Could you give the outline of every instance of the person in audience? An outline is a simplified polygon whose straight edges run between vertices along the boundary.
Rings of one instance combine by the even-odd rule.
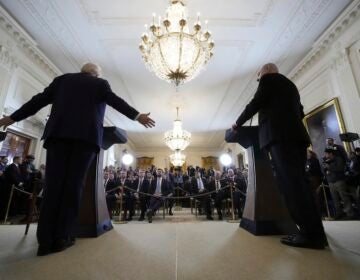
[[[245,205],[247,186],[246,181],[241,172],[237,177],[232,169],[228,169],[227,176],[227,185],[232,185],[234,188],[233,198],[234,202],[234,206],[237,211],[239,220],[241,217],[242,219],[242,213]]]
[[[172,172],[171,172],[166,168],[165,167],[164,172],[163,176],[164,178],[168,183],[169,190],[172,194],[174,191],[174,176]],[[170,199],[167,199],[168,212],[170,216],[174,216],[173,215],[172,209],[174,204],[174,200],[172,198],[168,198]]]
[[[116,207],[116,202],[119,197],[119,189],[117,189],[117,185],[114,177],[114,173],[104,172],[104,186],[106,194],[107,209],[108,209],[110,219],[112,219],[112,214],[114,210]]]
[[[149,197],[146,194],[148,193],[149,189],[149,182],[145,177],[145,172],[143,169],[139,169],[138,174],[138,178],[135,180],[134,185],[136,188],[135,198],[139,201],[140,209],[141,211],[140,216],[138,220],[140,221],[144,221],[147,208],[147,205],[149,201]],[[146,193],[144,194],[140,194],[142,193]]]
[[[352,219],[354,216],[352,205],[350,198],[349,191],[348,187],[345,181],[345,164],[342,158],[338,156],[336,150],[328,147],[325,151],[325,159],[323,164],[325,174],[329,185],[332,198],[336,211],[335,220],[342,219],[344,211],[348,218]],[[341,200],[343,203],[343,209],[341,204]]]
[[[15,156],[12,163],[5,169],[4,174],[4,178],[5,182],[3,190],[0,198],[1,202],[0,208],[0,219],[3,219],[5,216],[11,191],[13,185],[18,188],[23,189],[23,183],[21,173],[19,167],[22,161],[21,157]],[[13,194],[12,201],[9,213],[11,215],[19,214],[18,212],[21,206],[22,200],[23,197],[21,193],[15,192]]]
[[[0,177],[4,172],[5,170],[8,165],[8,158],[6,156],[2,156],[1,158],[0,156]]]
[[[320,214],[319,214],[313,194],[306,180],[305,172],[306,158],[306,150],[310,143],[310,139],[302,120],[304,116],[303,107],[300,101],[300,96],[295,84],[283,75],[280,74],[276,65],[272,63],[266,63],[258,73],[258,77],[259,85],[253,98],[245,108],[233,126],[234,132],[257,113],[258,113],[259,132],[260,147],[267,150],[271,156],[279,188],[283,195],[285,203],[293,220],[297,225],[299,229],[298,233],[281,238],[281,242],[286,245],[298,247],[324,249],[328,244]]]
[[[200,201],[201,205],[200,209],[199,210],[201,216],[201,209],[204,207],[207,220],[213,220],[211,213],[211,204],[210,195],[204,195],[205,194],[209,192],[207,188],[206,180],[202,178],[200,169],[199,170],[195,172],[195,176],[191,179],[191,195],[202,195],[202,196],[197,197],[194,199]]]
[[[149,117],[150,113],[146,114],[141,114],[113,92],[109,84],[106,80],[99,78],[101,70],[99,66],[88,62],[82,68],[80,73],[65,74],[55,78],[43,92],[36,95],[19,109],[9,116],[0,119],[0,127],[6,127],[34,115],[41,109],[48,105],[52,105],[50,115],[43,133],[44,146],[47,150],[46,171],[46,191],[43,198],[37,230],[37,235],[39,246],[37,256],[43,256],[52,253],[62,251],[74,244],[74,226],[78,216],[82,191],[89,166],[94,159],[102,144],[103,128],[103,123],[106,105],[110,105],[117,111],[149,128],[154,126],[155,122]]]
[[[120,172],[120,176],[118,180],[118,184],[120,185],[120,189],[124,203],[124,219],[127,221],[132,221],[132,219],[134,211],[134,198],[135,200],[133,189],[134,191],[134,188],[133,181],[130,181],[127,177],[127,171],[125,170],[121,170]]]
[[[208,184],[208,189],[210,192],[214,192],[211,194],[211,198],[215,201],[215,207],[217,211],[219,221],[223,219],[221,208],[221,203],[223,199],[224,196],[222,188],[225,187],[226,181],[221,178],[221,174],[222,175],[220,171],[215,171],[215,174],[211,181]]]
[[[356,147],[355,149],[355,153],[358,160],[360,163],[360,147]]]
[[[169,188],[168,183],[163,177],[163,170],[161,169],[157,169],[156,173],[156,177],[152,182],[149,189],[149,194],[154,195],[150,198],[148,210],[147,214],[149,223],[152,223],[152,218],[154,214],[154,212],[158,210],[163,204],[165,199],[171,197],[172,193]]]
[[[309,180],[311,189],[312,189],[318,208],[320,212],[322,212],[321,207],[322,203],[320,198],[322,197],[321,186],[320,188],[323,178],[323,174],[322,172],[320,163],[316,154],[316,153],[308,149],[307,152],[306,173],[307,179]]]
[[[20,165],[19,166],[20,171],[22,179],[22,181],[24,184],[24,189],[29,192],[32,192],[32,186],[31,188],[33,177],[36,171],[36,169],[33,163],[35,159],[36,158],[32,155],[27,155]]]
[[[1,198],[3,195],[3,194],[5,187],[5,179],[4,174],[5,170],[7,167],[8,160],[7,157],[3,156],[1,157],[0,158],[0,202],[2,201]],[[2,207],[0,204],[0,208]],[[1,213],[1,209],[0,211]]]
[[[327,138],[326,141],[326,148],[328,149],[332,149],[335,151],[335,155],[340,157],[344,162],[345,163],[347,163],[348,159],[348,156],[346,152],[344,147],[341,145],[335,144],[335,142],[333,138]]]

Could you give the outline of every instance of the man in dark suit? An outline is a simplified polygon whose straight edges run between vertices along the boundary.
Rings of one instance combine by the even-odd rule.
[[[89,63],[84,65],[80,73],[65,74],[56,78],[43,92],[36,95],[10,116],[0,119],[0,127],[5,127],[22,120],[34,114],[47,105],[52,105],[51,112],[42,137],[45,141],[44,146],[47,150],[46,175],[46,183],[47,187],[44,196],[37,231],[39,246],[38,255],[46,255],[52,252],[62,251],[73,244],[72,238],[74,224],[78,215],[81,194],[88,169],[95,156],[102,144],[103,130],[103,122],[106,105],[109,105],[132,120],[136,120],[146,127],[151,127],[155,124],[148,114],[141,114],[122,99],[112,92],[109,84],[106,80],[99,78],[101,70],[97,65]]]
[[[310,143],[310,139],[302,121],[304,115],[299,93],[295,85],[283,75],[279,74],[278,69],[275,64],[270,63],[263,66],[258,74],[259,80],[259,85],[254,97],[246,107],[233,126],[234,131],[241,126],[258,112],[259,134],[261,148],[267,149],[270,153],[273,162],[277,180],[280,190],[283,195],[286,205],[292,218],[299,228],[298,234],[288,236],[281,239],[282,243],[290,246],[323,249],[327,246],[327,240],[319,213],[311,190],[306,178],[305,172],[306,156],[306,150]]]
[[[4,172],[4,187],[1,193],[1,203],[0,218],[4,218],[5,216],[8,203],[11,191],[13,185],[19,188],[23,189],[23,183],[21,174],[19,166],[20,166],[22,161],[19,156],[14,156],[12,164],[8,165]],[[18,192],[14,192],[10,209],[9,214],[10,215],[18,214],[19,210],[23,210],[24,195]]]
[[[135,188],[133,184],[134,181],[130,180],[127,176],[127,171],[125,170],[121,170],[120,175],[120,176],[117,181],[118,185],[120,186],[120,190],[121,190],[123,194],[124,206],[124,219],[127,221],[132,221],[132,218],[134,210],[134,199],[135,199],[134,195],[134,191],[131,191]],[[129,213],[129,215],[126,214]]]
[[[139,169],[138,177],[133,184],[136,189],[135,197],[139,202],[140,207],[141,211],[140,216],[138,220],[140,221],[144,221],[145,217],[145,213],[147,208],[147,204],[149,200],[149,197],[143,194],[139,194],[139,192],[144,193],[148,193],[149,189],[149,182],[145,177],[145,172],[143,169]]]
[[[119,196],[119,189],[117,189],[118,184],[117,186],[113,173],[104,172],[104,186],[106,194],[106,198],[107,206],[110,218],[111,220],[112,218],[112,212],[115,208],[116,206],[116,202]]]
[[[166,198],[172,196],[172,193],[168,185],[168,182],[163,177],[163,173],[162,169],[157,169],[156,174],[156,179],[152,180],[151,184],[149,188],[149,194],[153,195],[150,199],[148,208],[148,212],[147,214],[149,223],[152,223],[152,217],[154,214],[154,212],[158,210],[161,206]]]
[[[209,192],[207,188],[206,182],[201,176],[201,172],[196,170],[195,175],[196,176],[191,179],[191,195],[200,195],[205,194]],[[204,208],[205,210],[207,220],[213,220],[212,216],[211,215],[211,204],[210,195],[203,195],[205,196],[200,196],[194,199],[199,200],[201,204],[201,208]]]
[[[214,175],[208,183],[208,189],[210,192],[214,192],[211,194],[211,198],[215,201],[215,208],[216,208],[219,220],[223,219],[221,208],[221,203],[223,199],[223,192],[222,187],[223,189],[226,185],[226,184],[225,180],[221,178],[221,172],[219,171],[215,171]]]

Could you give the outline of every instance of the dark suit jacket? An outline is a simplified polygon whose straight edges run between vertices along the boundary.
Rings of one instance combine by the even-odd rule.
[[[144,193],[148,193],[149,189],[149,182],[148,180],[144,178],[140,187],[140,190],[139,191]],[[133,184],[134,190],[137,190],[139,183],[140,178],[139,180],[139,178],[135,180]]]
[[[52,104],[51,112],[44,131],[42,139],[55,138],[81,140],[95,145],[101,147],[103,132],[103,122],[106,104],[111,106],[118,111],[131,119],[135,119],[139,112],[133,108],[122,99],[113,93],[108,82],[104,79],[98,78],[86,73],[74,73],[62,75],[56,78],[43,92],[36,95],[10,116],[13,121],[20,121],[34,114],[47,105]]]
[[[217,190],[216,189],[215,182],[215,178],[213,178],[209,183],[208,181],[207,188],[209,192]],[[227,184],[226,180],[222,179],[218,180],[220,181],[220,188],[224,188],[222,187],[226,186],[226,182]]]
[[[6,168],[6,169],[4,173],[5,179],[7,186],[11,186],[13,185],[18,186],[22,181],[22,179],[19,167],[18,167],[13,163]]]
[[[191,183],[191,193],[194,194],[198,194],[199,192],[198,184],[197,182],[197,178],[193,177],[192,176]],[[206,192],[208,191],[207,189],[207,185],[205,180],[202,177],[201,179],[203,183],[205,193]]]
[[[254,97],[247,106],[236,122],[237,126],[241,126],[258,112],[260,146],[263,148],[275,142],[302,142],[308,144],[310,143],[310,139],[302,121],[304,116],[303,109],[298,91],[295,85],[287,78],[280,74],[266,74],[261,79],[257,90]]]
[[[234,178],[234,182],[233,180],[229,178],[225,178],[223,181],[224,186],[230,185],[232,181],[233,182],[235,183],[235,189],[237,189],[245,193],[246,193],[247,189],[247,185],[244,177],[236,176]],[[229,189],[226,189],[226,191],[229,191]]]
[[[167,196],[168,194],[172,193],[171,188],[170,188],[168,183],[166,179],[162,179],[161,186],[161,192],[163,196]],[[153,179],[149,188],[149,194],[153,194],[152,195],[155,193],[157,184],[157,178]]]

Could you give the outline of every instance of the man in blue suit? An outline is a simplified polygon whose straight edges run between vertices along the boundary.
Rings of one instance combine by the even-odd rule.
[[[150,113],[141,114],[122,99],[112,92],[110,85],[106,80],[99,78],[101,71],[100,67],[91,63],[87,63],[82,68],[81,73],[75,73],[67,74],[57,77],[43,92],[36,95],[10,116],[0,119],[0,127],[6,127],[14,123],[25,119],[34,114],[47,105],[52,105],[51,112],[43,134],[44,146],[47,150],[46,169],[46,188],[37,230],[37,236],[39,244],[38,256],[61,251],[74,244],[73,229],[79,210],[80,199],[86,176],[90,164],[95,157],[101,146],[103,133],[103,123],[106,105],[109,105],[132,120],[136,120],[147,128],[153,127],[156,123],[149,117]]]

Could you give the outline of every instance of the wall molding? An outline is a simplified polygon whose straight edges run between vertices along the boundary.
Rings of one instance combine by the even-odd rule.
[[[343,13],[319,38],[315,43],[312,48],[312,49],[305,57],[289,74],[290,79],[295,80],[302,75],[302,73],[308,69],[325,54],[336,40],[342,33],[342,32],[360,18],[360,1],[355,1],[349,5],[349,6]]]
[[[0,26],[17,44],[17,46],[21,48],[30,59],[34,62],[52,78],[57,76],[62,73],[46,56],[37,46],[37,44],[33,38],[31,38],[29,34],[8,14],[5,9],[0,6]],[[5,47],[3,52],[8,52]],[[7,59],[6,57],[3,59]]]

